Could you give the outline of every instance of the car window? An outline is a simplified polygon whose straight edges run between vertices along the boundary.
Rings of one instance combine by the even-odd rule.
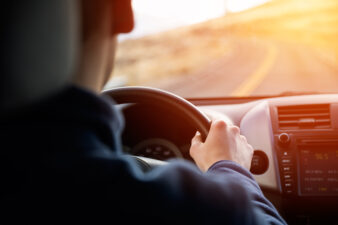
[[[338,93],[338,0],[276,0],[272,1],[252,0],[134,0],[133,5],[135,16],[135,29],[130,33],[119,37],[115,68],[111,80],[106,87],[137,85],[156,87],[164,89],[188,98],[274,95],[300,93]]]

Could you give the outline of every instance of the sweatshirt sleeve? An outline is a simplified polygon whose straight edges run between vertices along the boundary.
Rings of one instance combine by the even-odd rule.
[[[266,199],[257,183],[250,172],[238,164],[232,161],[227,160],[223,160],[215,163],[211,166],[207,172],[207,174],[213,174],[224,177],[224,181],[225,180],[235,183],[240,186],[244,187],[252,204],[254,216],[259,222],[259,224],[286,224],[286,223],[275,208],[270,201]]]

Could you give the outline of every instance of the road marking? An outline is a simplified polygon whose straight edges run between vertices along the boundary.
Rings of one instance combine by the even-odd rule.
[[[248,96],[261,84],[264,79],[268,74],[269,71],[272,67],[275,61],[277,54],[277,50],[276,46],[272,45],[268,45],[268,47],[266,55],[263,61],[254,73],[249,76],[240,86],[231,93],[232,96]]]

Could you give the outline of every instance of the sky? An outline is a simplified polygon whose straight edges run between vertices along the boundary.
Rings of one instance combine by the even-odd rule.
[[[239,12],[269,1],[270,0],[133,0],[133,7],[135,19],[135,26],[134,31],[126,35],[122,35],[118,38],[121,40],[140,37],[146,35],[163,31],[181,26],[184,26],[200,22],[225,15],[228,12]]]

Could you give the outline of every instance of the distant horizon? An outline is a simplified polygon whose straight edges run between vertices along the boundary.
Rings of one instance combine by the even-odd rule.
[[[226,15],[227,12],[238,12],[246,10],[265,3],[271,0],[192,0],[134,0],[133,5],[135,20],[135,26],[133,31],[128,34],[119,35],[119,41],[137,38],[184,26],[186,26],[202,22],[208,20]],[[191,10],[187,13],[186,9],[190,9]],[[154,7],[157,11],[153,11]]]

